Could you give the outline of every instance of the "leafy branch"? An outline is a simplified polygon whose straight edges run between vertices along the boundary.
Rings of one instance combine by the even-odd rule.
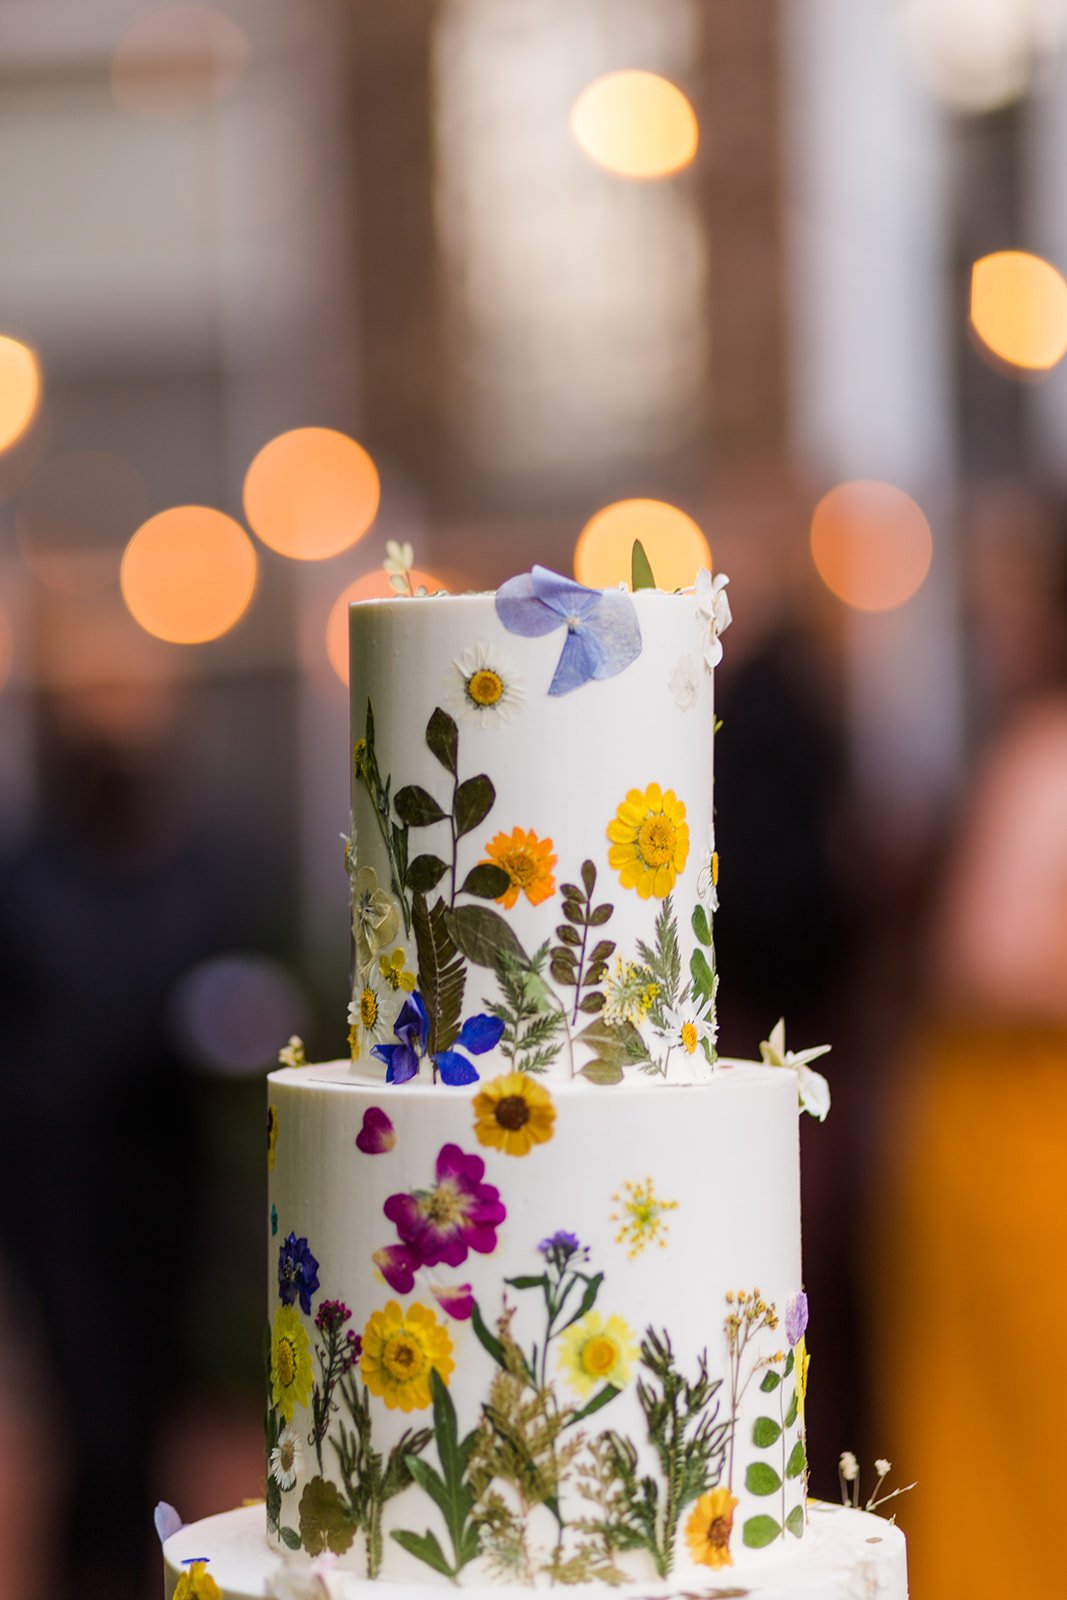
[[[448,1390],[436,1369],[431,1369],[430,1379],[433,1403],[434,1437],[441,1471],[414,1455],[408,1458],[408,1466],[414,1481],[425,1490],[438,1508],[446,1526],[452,1549],[451,1561],[432,1530],[419,1534],[406,1530],[392,1530],[392,1538],[411,1554],[444,1576],[456,1580],[462,1568],[480,1553],[480,1538],[478,1530],[471,1519],[475,1499],[468,1476],[477,1433],[472,1432],[461,1441],[458,1432],[455,1408]]]
[[[391,776],[383,780],[375,747],[375,730],[372,706],[368,698],[364,737],[355,744],[353,755],[353,765],[356,778],[361,781],[369,794],[375,819],[389,862],[391,886],[401,907],[406,935],[411,933],[411,911],[405,887],[408,876],[408,829],[402,818],[400,827],[391,818]]]
[[[515,1071],[537,1074],[544,1072],[559,1054],[561,1033],[565,1033],[569,1042],[565,1012],[543,978],[549,949],[547,941],[530,957],[523,960],[509,950],[499,952],[496,968],[502,999],[494,1004],[486,1003],[488,1012],[504,1023],[504,1029],[498,1047]]]
[[[582,886],[568,883],[561,886],[564,920],[557,928],[556,933],[560,943],[551,948],[551,972],[556,981],[576,991],[571,1023],[576,1025],[579,1012],[594,1016],[604,1008],[605,1000],[600,987],[607,973],[607,961],[616,948],[615,941],[600,939],[589,949],[590,929],[601,926],[611,919],[614,907],[610,904],[592,905],[596,879],[596,869],[592,860],[586,860],[581,867]]]
[[[486,773],[459,780],[459,739],[457,723],[440,706],[431,713],[425,736],[428,748],[452,779],[452,793],[448,812],[423,786],[407,785],[397,791],[393,802],[398,818],[407,827],[425,828],[447,821],[450,835],[450,861],[429,853],[416,856],[407,869],[404,880],[408,889],[425,895],[433,891],[447,872],[450,876],[449,906],[454,908],[459,892],[486,899],[499,899],[507,890],[510,880],[503,868],[485,863],[475,866],[460,885],[458,878],[458,841],[481,825],[491,810],[496,798],[495,788]]]
[[[380,1571],[383,1553],[382,1514],[384,1505],[413,1482],[412,1462],[426,1449],[434,1435],[431,1429],[406,1430],[385,1459],[372,1445],[372,1425],[369,1392],[349,1373],[341,1383],[341,1392],[352,1423],[351,1431],[341,1423],[337,1438],[331,1441],[336,1452],[351,1520],[365,1533],[367,1576],[373,1579]]]

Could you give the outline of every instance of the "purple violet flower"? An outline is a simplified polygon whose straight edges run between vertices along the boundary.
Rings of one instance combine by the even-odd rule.
[[[422,998],[415,990],[407,998],[398,1016],[394,1029],[399,1044],[373,1046],[370,1053],[387,1064],[386,1081],[400,1084],[416,1076],[421,1059],[425,1059],[429,1028],[428,1018]],[[473,1055],[480,1055],[493,1048],[502,1036],[504,1025],[500,1019],[479,1013],[464,1022],[456,1042],[457,1048],[436,1053],[431,1058],[436,1076],[449,1086],[469,1084],[479,1079],[479,1073],[461,1049]],[[368,1113],[356,1142],[362,1150],[367,1147],[359,1141],[367,1131]]]
[[[804,1335],[808,1322],[808,1299],[805,1292],[801,1291],[791,1297],[787,1304],[784,1319],[785,1332],[790,1347],[795,1347]]]
[[[401,1084],[414,1077],[424,1054],[428,1033],[428,1019],[424,1004],[417,992],[412,992],[405,1001],[395,1022],[394,1030],[398,1043],[394,1045],[374,1045],[370,1053],[387,1064],[386,1082]]]
[[[373,1155],[390,1152],[395,1146],[398,1139],[391,1119],[380,1107],[373,1106],[368,1108],[364,1114],[361,1128],[355,1139],[355,1145],[363,1153]]]
[[[636,610],[629,594],[617,589],[593,590],[535,564],[531,571],[506,581],[497,592],[496,611],[506,629],[526,637],[538,637],[565,626],[567,635],[548,693],[562,695],[593,679],[605,679],[621,672],[641,653],[642,641]]]
[[[461,1265],[471,1250],[487,1255],[496,1248],[496,1230],[507,1217],[497,1189],[481,1181],[486,1167],[480,1156],[465,1154],[456,1144],[442,1146],[436,1162],[436,1184],[430,1189],[389,1196],[384,1207],[385,1216],[396,1225],[402,1244],[418,1266]]]
[[[564,1230],[560,1230],[541,1241],[538,1246],[539,1252],[545,1255],[556,1252],[572,1255],[581,1248],[580,1243],[576,1235]]]
[[[319,1263],[310,1251],[306,1237],[298,1238],[292,1231],[279,1251],[278,1277],[280,1298],[284,1304],[291,1304],[299,1297],[300,1306],[305,1315],[311,1315],[311,1296],[320,1287],[317,1272]]]

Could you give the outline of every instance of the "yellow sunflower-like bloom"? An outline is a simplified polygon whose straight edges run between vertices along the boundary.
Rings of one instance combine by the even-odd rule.
[[[223,1600],[222,1592],[217,1583],[208,1571],[205,1561],[195,1561],[181,1574],[174,1592],[174,1600]]]
[[[739,1502],[727,1487],[719,1487],[706,1493],[698,1499],[688,1520],[685,1532],[686,1541],[693,1560],[698,1563],[713,1568],[720,1568],[734,1563],[729,1547],[733,1524],[733,1514]]]
[[[480,1143],[509,1155],[524,1156],[536,1145],[547,1142],[553,1135],[556,1112],[550,1094],[536,1079],[525,1073],[508,1073],[489,1080],[474,1098],[474,1132]]]
[[[499,833],[485,847],[488,862],[501,868],[510,878],[510,885],[497,902],[509,910],[515,905],[522,891],[532,905],[539,905],[555,893],[556,885],[552,870],[558,862],[551,838],[540,839],[534,832],[515,827],[511,834]]]
[[[415,989],[417,980],[415,973],[406,969],[406,954],[402,948],[396,948],[390,956],[382,955],[379,959],[379,973],[392,990],[410,992]]]
[[[665,898],[673,889],[677,876],[685,867],[689,848],[689,832],[685,807],[672,790],[664,791],[654,782],[643,791],[630,789],[606,831],[611,844],[608,855],[609,863],[618,872],[623,888],[634,888],[642,899]]]
[[[360,1372],[369,1391],[384,1400],[387,1407],[407,1411],[429,1407],[432,1398],[430,1382],[431,1371],[435,1369],[446,1385],[454,1368],[451,1337],[432,1310],[418,1303],[402,1310],[398,1302],[391,1299],[383,1309],[372,1314],[364,1330]]]
[[[270,1374],[273,1401],[286,1423],[291,1422],[297,1404],[307,1405],[315,1378],[309,1339],[295,1306],[281,1305],[276,1313],[272,1329]]]
[[[588,1396],[606,1384],[622,1389],[630,1379],[633,1365],[639,1354],[633,1334],[623,1318],[614,1314],[604,1320],[599,1312],[591,1311],[565,1331],[560,1340],[560,1366],[579,1395]]]

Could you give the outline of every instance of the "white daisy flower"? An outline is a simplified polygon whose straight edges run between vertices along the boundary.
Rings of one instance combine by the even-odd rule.
[[[353,1061],[358,1060],[361,1054],[387,1037],[391,1031],[399,1010],[395,994],[383,990],[375,977],[368,976],[364,984],[358,989],[348,1007],[349,1040]]]
[[[460,716],[471,717],[485,726],[508,721],[523,705],[525,698],[524,688],[510,657],[500,646],[480,642],[464,651],[452,664],[452,681],[451,704]]]
[[[680,1048],[690,1057],[695,1055],[705,1040],[713,1048],[718,1030],[713,995],[698,1003],[692,995],[674,1007],[664,1010],[669,1029],[667,1036],[672,1047]]]
[[[700,855],[697,882],[697,895],[712,914],[720,908],[717,889],[719,873],[718,855],[715,846],[715,833],[714,824],[709,824],[707,832],[707,843]]]
[[[299,1433],[289,1425],[285,1425],[278,1438],[278,1442],[271,1452],[269,1464],[270,1475],[283,1491],[292,1488],[303,1465],[303,1452]]]
[[[720,573],[713,578],[708,569],[701,569],[697,574],[695,584],[695,594],[698,615],[705,622],[706,630],[703,650],[705,664],[708,670],[715,668],[722,659],[723,651],[720,636],[732,622],[732,615],[728,598],[725,591],[730,579],[724,574]]]
[[[677,706],[684,711],[691,710],[696,701],[698,687],[696,665],[692,656],[687,654],[679,658],[669,673],[668,682],[672,695]]]

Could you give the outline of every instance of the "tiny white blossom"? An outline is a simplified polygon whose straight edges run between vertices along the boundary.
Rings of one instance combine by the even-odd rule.
[[[290,1037],[286,1046],[278,1051],[278,1060],[281,1065],[291,1068],[297,1068],[305,1066],[307,1062],[304,1044],[301,1038],[295,1034]]]
[[[826,1078],[811,1068],[810,1062],[829,1052],[831,1046],[823,1045],[796,1052],[786,1049],[784,1019],[780,1017],[768,1040],[760,1042],[760,1051],[763,1064],[796,1070],[798,1080],[798,1095],[801,1108],[821,1121],[825,1120],[830,1108],[830,1089]]]
[[[890,1462],[884,1458],[880,1458],[875,1461],[875,1471],[879,1477],[884,1477],[888,1476],[892,1469]]]
[[[290,1489],[295,1483],[303,1465],[303,1453],[299,1433],[289,1425],[285,1425],[279,1434],[277,1444],[271,1452],[269,1463],[270,1475],[282,1489]]]
[[[683,711],[691,710],[696,701],[698,688],[696,666],[692,656],[687,654],[679,658],[669,673],[668,683],[676,705]]]
[[[859,1465],[855,1454],[850,1451],[844,1451],[839,1458],[839,1471],[842,1478],[845,1482],[852,1483],[859,1477]]]
[[[714,669],[722,660],[723,650],[720,637],[733,620],[726,589],[730,579],[722,572],[713,578],[708,569],[701,569],[697,574],[695,584],[695,594],[698,615],[707,624],[703,651],[705,664],[708,670]]]

